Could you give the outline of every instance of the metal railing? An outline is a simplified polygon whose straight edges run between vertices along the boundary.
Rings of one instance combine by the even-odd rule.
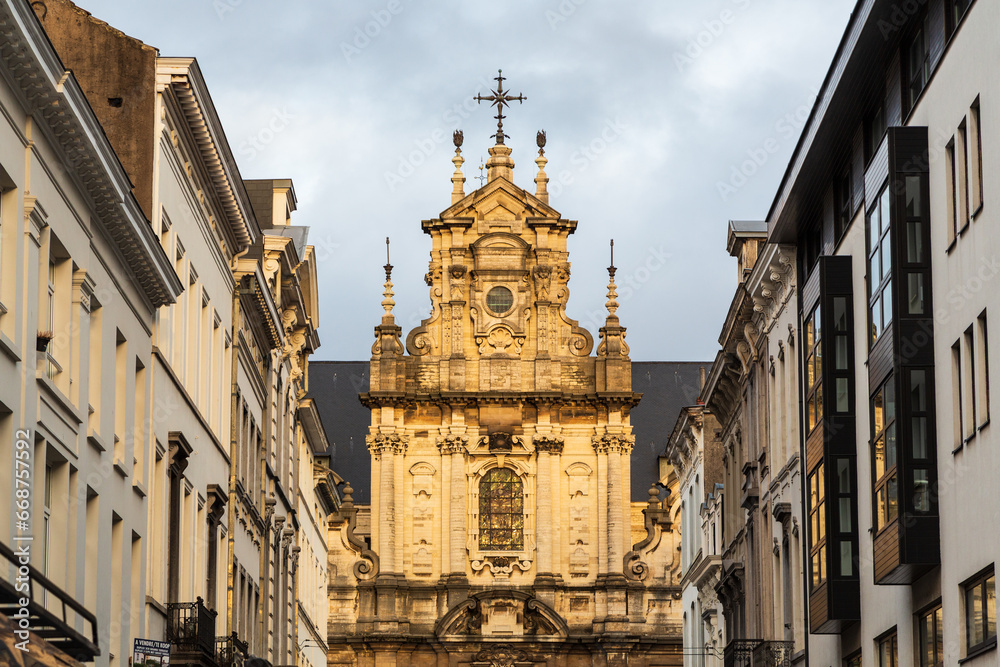
[[[21,598],[28,598],[27,612],[31,629],[47,639],[49,643],[82,662],[89,662],[100,655],[96,617],[58,585],[51,581],[33,566],[21,561],[27,557],[16,554],[7,544],[0,542],[0,611],[12,616],[19,611]],[[27,576],[18,576],[19,567],[27,568]],[[29,588],[26,596],[21,587],[25,582]]]
[[[202,598],[198,597],[196,601],[191,603],[168,603],[167,640],[180,651],[197,651],[214,658],[216,654],[216,643],[215,626],[216,612],[211,610],[204,606]]]
[[[248,658],[248,643],[239,640],[237,633],[233,632],[228,636],[218,637],[216,640],[216,661],[219,667],[243,667]]]
[[[732,641],[726,646],[724,654],[724,667],[791,667],[791,657],[794,651],[794,642],[770,641],[754,639],[738,639]]]

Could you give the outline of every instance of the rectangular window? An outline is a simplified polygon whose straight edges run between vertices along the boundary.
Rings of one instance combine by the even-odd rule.
[[[976,435],[976,420],[975,415],[976,411],[975,392],[976,382],[975,377],[974,350],[975,352],[973,327],[971,326],[963,333],[962,366],[962,383],[961,392],[962,398],[963,432],[964,440],[967,441]]]
[[[844,667],[862,667],[862,654],[859,652],[843,660]]]
[[[873,492],[875,503],[874,526],[877,532],[896,520],[898,513],[897,447],[896,430],[896,406],[894,377],[890,376],[883,386],[879,389],[872,401],[872,476],[874,481]]]
[[[927,20],[926,15],[920,21],[920,26],[907,44],[904,52],[906,56],[907,70],[905,77],[907,88],[906,111],[911,110],[915,105],[926,85],[930,77],[929,42]]]
[[[115,383],[114,426],[114,463],[124,463],[126,426],[128,399],[127,394],[127,374],[128,370],[127,357],[127,341],[119,329],[116,334]]]
[[[135,357],[133,402],[134,410],[133,450],[132,455],[133,468],[132,473],[134,483],[145,483],[144,457],[147,438],[146,427],[145,368],[140,359]]]
[[[820,463],[810,475],[808,481],[810,525],[809,542],[810,547],[811,579],[813,590],[827,580],[826,563],[826,529],[825,514],[826,506],[825,491],[824,464]]]
[[[992,567],[985,572],[964,583],[965,618],[967,654],[984,647],[989,643],[996,641],[996,610],[995,573]]]
[[[880,103],[875,111],[869,118],[867,122],[866,133],[867,144],[865,157],[866,161],[871,160],[877,151],[885,135],[887,128],[884,104]],[[879,98],[884,99],[884,92]]]
[[[983,204],[983,178],[980,100],[978,96],[970,108],[969,116],[970,120],[969,148],[971,157],[970,168],[970,176],[972,200],[972,215],[976,216]]]
[[[989,421],[990,417],[989,402],[989,367],[988,354],[989,348],[988,339],[987,313],[984,309],[977,319],[976,344],[976,358],[977,402],[979,413],[979,427],[985,426]]]
[[[878,641],[878,667],[898,667],[898,640],[895,630],[889,635],[884,637]]]
[[[964,118],[957,131],[956,138],[955,155],[957,176],[956,189],[957,198],[956,211],[959,235],[966,229],[969,223],[968,153],[966,122]]]
[[[942,607],[939,603],[936,607],[920,615],[919,620],[919,651],[920,667],[944,667],[943,657],[944,646],[943,631]]]
[[[837,187],[837,207],[835,237],[838,242],[846,231],[851,221],[853,211],[851,170],[848,166],[847,172],[842,175]]]
[[[963,18],[971,3],[971,0],[948,0],[947,4],[946,27],[949,39],[954,34]]]
[[[890,189],[885,187],[879,196],[877,205],[873,208],[868,217],[869,240],[868,246],[869,319],[871,327],[870,345],[873,345],[892,321],[892,251],[890,241]]]
[[[806,323],[806,377],[808,434],[823,420],[823,402],[822,379],[823,371],[822,348],[822,325],[819,305],[817,306],[809,317]]]
[[[962,410],[963,406],[962,393],[962,366],[961,341],[956,341],[952,347],[952,379],[953,413],[954,417],[953,424],[953,435],[956,449],[961,446],[963,442],[963,417]]]
[[[957,182],[956,154],[955,149],[955,140],[953,137],[946,146],[945,151],[945,168],[948,179],[946,185],[948,226],[948,238],[949,246],[954,242],[958,234],[958,217],[956,201],[958,191]]]

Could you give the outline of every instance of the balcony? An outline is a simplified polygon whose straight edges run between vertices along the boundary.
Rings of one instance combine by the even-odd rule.
[[[218,667],[216,660],[217,650],[215,630],[216,613],[204,606],[202,598],[198,597],[194,603],[168,603],[167,639],[171,644],[171,665],[197,665],[201,667]]]
[[[96,617],[81,604],[42,574],[33,566],[20,564],[18,555],[6,544],[0,542],[0,611],[16,622],[16,615],[26,613],[31,631],[50,645],[81,662],[92,662],[100,653]],[[27,567],[27,578],[18,575],[18,567]],[[27,582],[27,595],[17,587]],[[21,607],[20,601],[25,597],[28,601],[27,607]]]
[[[236,632],[234,632],[230,635],[216,638],[216,662],[219,667],[244,667],[248,659],[248,646],[246,642],[240,641]]]
[[[726,646],[724,654],[724,667],[790,667],[792,654],[794,650],[794,642],[738,639],[732,641]]]

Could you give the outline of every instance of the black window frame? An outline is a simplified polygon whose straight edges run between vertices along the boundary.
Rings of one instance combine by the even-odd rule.
[[[943,611],[941,599],[916,614],[917,625],[918,657],[920,667],[944,667]],[[934,642],[933,646],[928,645],[929,637],[927,632],[929,620],[934,633]]]
[[[849,165],[836,183],[836,205],[834,230],[835,244],[839,242],[849,227],[853,217],[854,208],[853,203],[853,191],[852,170]]]
[[[997,635],[996,618],[997,614],[996,593],[996,581],[995,566],[991,565],[965,581],[961,584],[965,630],[966,655],[967,657],[997,645]],[[976,590],[980,590],[983,607],[984,626],[983,631],[983,638],[974,644],[972,642],[972,625],[970,621],[970,593]],[[993,608],[989,610],[988,590],[993,590]],[[992,634],[989,634],[989,614],[992,610],[993,618]]]
[[[873,395],[871,401],[871,438],[870,443],[871,459],[872,499],[872,525],[876,536],[899,519],[900,510],[899,493],[899,445],[897,419],[899,406],[895,382],[896,374],[892,373]],[[883,458],[883,470],[878,475],[878,441],[885,438]],[[884,520],[880,512],[880,502],[879,493],[884,489],[886,497],[886,512]],[[878,421],[879,410],[875,405],[882,396],[881,425]],[[893,462],[889,465],[890,439],[892,443]],[[895,513],[890,519],[888,508],[893,506],[894,501]],[[890,481],[895,483],[894,493],[890,491]]]
[[[897,628],[893,627],[889,632],[885,633],[876,639],[876,651],[878,667],[898,667],[899,663],[898,658],[898,635]],[[889,665],[883,662],[883,648],[886,644],[891,650]]]
[[[892,285],[894,264],[892,250],[892,229],[890,207],[891,191],[887,184],[879,191],[875,206],[866,214],[867,249],[866,268],[868,279],[868,317],[869,331],[867,336],[869,349],[873,348],[884,333],[889,330],[893,320],[893,300]],[[872,272],[876,267],[878,276]],[[872,265],[876,260],[878,265]]]
[[[931,75],[929,27],[928,14],[925,9],[921,15],[914,17],[916,26],[904,42],[901,50],[903,66],[902,76],[903,90],[904,117],[913,109],[928,84]],[[914,64],[918,61],[919,68],[914,72]],[[918,44],[920,48],[920,53],[913,51]]]
[[[828,582],[827,541],[827,531],[826,520],[827,512],[826,501],[827,495],[826,490],[825,463],[822,459],[807,477],[807,491],[809,502],[809,572],[810,592]]]

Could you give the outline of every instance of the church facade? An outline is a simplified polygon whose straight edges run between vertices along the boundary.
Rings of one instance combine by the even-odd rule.
[[[642,396],[632,391],[630,352],[618,318],[613,266],[608,294],[608,315],[597,340],[566,313],[570,270],[567,241],[578,223],[564,218],[547,203],[544,149],[539,150],[534,194],[513,184],[513,161],[501,128],[487,162],[489,180],[476,191],[465,195],[460,134],[456,132],[452,203],[439,217],[421,223],[433,242],[427,280],[432,302],[431,316],[405,335],[394,319],[391,265],[386,265],[384,315],[376,330],[370,365],[370,390],[360,397],[372,414],[367,443],[371,458],[371,540],[360,538],[351,489],[346,487],[340,513],[330,521],[329,665],[566,665],[678,665],[682,664],[675,528],[670,504],[654,486],[644,507],[631,502],[630,453],[635,443],[629,415]]]

